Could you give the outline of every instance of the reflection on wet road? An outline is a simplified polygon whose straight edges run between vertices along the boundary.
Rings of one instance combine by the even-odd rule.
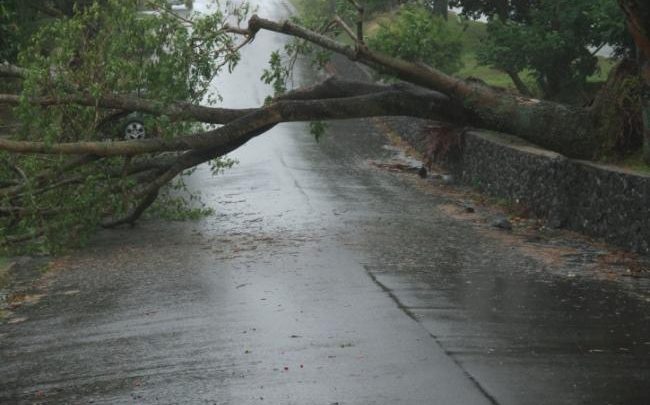
[[[103,232],[90,248],[61,260],[44,284],[48,294],[37,304],[19,309],[24,322],[0,325],[0,402],[53,403],[382,404],[641,404],[650,402],[650,305],[646,289],[588,277],[567,277],[562,264],[551,266],[469,224],[446,214],[447,197],[424,192],[403,176],[379,170],[367,162],[391,158],[394,154],[370,121],[332,123],[323,142],[317,145],[303,124],[282,125],[236,152],[239,164],[225,175],[214,177],[203,167],[190,180],[218,214],[195,223],[145,223],[135,229]],[[255,83],[271,50],[283,44],[281,37],[260,34],[236,74],[216,83],[228,107],[258,105],[270,90]],[[263,1],[259,13],[275,17],[287,11],[281,0]],[[584,271],[578,263],[569,270],[577,275]],[[197,10],[207,3],[196,1]]]

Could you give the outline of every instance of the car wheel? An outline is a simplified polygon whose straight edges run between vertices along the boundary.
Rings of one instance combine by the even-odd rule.
[[[146,137],[146,133],[144,123],[136,120],[137,121],[130,121],[125,125],[124,130],[124,140],[132,140],[143,139]]]

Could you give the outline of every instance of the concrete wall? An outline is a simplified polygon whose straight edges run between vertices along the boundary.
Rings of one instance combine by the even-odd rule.
[[[444,156],[430,156],[434,162],[446,168],[462,183],[470,185],[491,196],[517,201],[527,207],[537,216],[547,219],[550,226],[572,229],[637,252],[650,253],[650,176],[591,162],[573,160],[543,149],[512,136],[486,131],[466,131],[462,136],[459,146]],[[412,119],[387,118],[386,123],[398,134],[424,155],[429,153],[433,135],[423,135],[422,128],[427,122]]]

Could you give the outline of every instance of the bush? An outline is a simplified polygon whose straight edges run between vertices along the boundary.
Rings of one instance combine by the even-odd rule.
[[[369,46],[374,49],[410,61],[421,61],[449,74],[456,72],[462,67],[461,57],[462,51],[462,44],[459,31],[452,30],[446,21],[440,17],[433,16],[430,11],[421,6],[405,6],[398,13],[397,17],[388,25],[382,25],[375,36],[369,42]]]

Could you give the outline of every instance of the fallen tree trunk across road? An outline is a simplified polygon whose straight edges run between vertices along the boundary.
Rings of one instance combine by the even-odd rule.
[[[275,21],[255,15],[247,17],[245,4],[228,13],[222,10],[204,19],[178,15],[163,5],[152,3],[159,8],[159,16],[139,20],[128,7],[110,6],[104,14],[92,14],[92,9],[82,9],[68,21],[80,20],[78,25],[67,25],[65,18],[57,27],[62,35],[77,35],[83,39],[78,45],[60,42],[60,46],[70,46],[70,58],[63,61],[56,52],[33,62],[38,67],[1,65],[0,75],[24,79],[25,94],[0,94],[0,102],[17,105],[24,111],[42,114],[19,139],[0,138],[0,150],[6,151],[5,170],[13,177],[0,193],[15,210],[4,213],[10,233],[35,226],[24,213],[31,212],[32,219],[47,211],[36,222],[52,222],[56,215],[31,198],[35,192],[50,205],[57,205],[74,190],[85,196],[75,198],[95,213],[84,222],[102,222],[107,226],[135,222],[156,199],[161,189],[183,172],[205,162],[220,158],[279,123],[295,121],[320,121],[379,116],[407,116],[434,119],[509,133],[573,158],[598,157],[623,128],[644,131],[643,127],[626,128],[629,122],[642,122],[646,129],[650,120],[631,120],[624,114],[612,114],[608,97],[616,93],[620,78],[614,75],[605,95],[587,107],[577,107],[519,96],[447,75],[427,65],[394,58],[368,48],[364,36],[361,6],[357,29],[350,29],[340,17],[333,22],[352,38],[353,45],[340,42],[325,33],[309,28],[291,20]],[[258,108],[228,109],[199,105],[201,83],[224,67],[233,68],[238,60],[239,50],[251,43],[261,30],[284,34],[307,44],[334,52],[410,83],[386,86],[330,78],[311,88],[294,90],[275,97]],[[106,142],[98,139],[92,127],[78,127],[82,117],[90,124],[97,124],[107,112],[118,113],[138,112],[149,114],[163,133],[171,123],[193,122],[216,125],[209,129],[188,125],[172,135],[139,140]],[[174,72],[164,84],[188,96],[192,101],[167,100],[149,79],[156,76],[150,72],[144,98],[109,90],[124,87],[130,72],[124,68],[133,61],[133,78],[143,77],[149,68],[160,67],[160,76]],[[641,56],[649,54],[648,5],[640,0],[620,0]],[[113,59],[100,62],[103,52],[115,45],[120,34],[127,38],[138,37],[155,30],[172,34],[155,38],[160,44],[143,42],[137,50],[127,44],[121,55],[126,62],[118,68],[112,66]],[[287,73],[281,65],[272,63],[265,77],[281,90]],[[650,77],[643,57],[632,69],[618,71],[633,76]],[[66,155],[82,156],[81,163],[70,168]],[[176,60],[190,61],[186,74]],[[143,60],[142,51],[152,46],[151,55]],[[133,164],[148,168],[136,171],[130,169]],[[161,94],[161,99],[146,96],[150,94]]]

